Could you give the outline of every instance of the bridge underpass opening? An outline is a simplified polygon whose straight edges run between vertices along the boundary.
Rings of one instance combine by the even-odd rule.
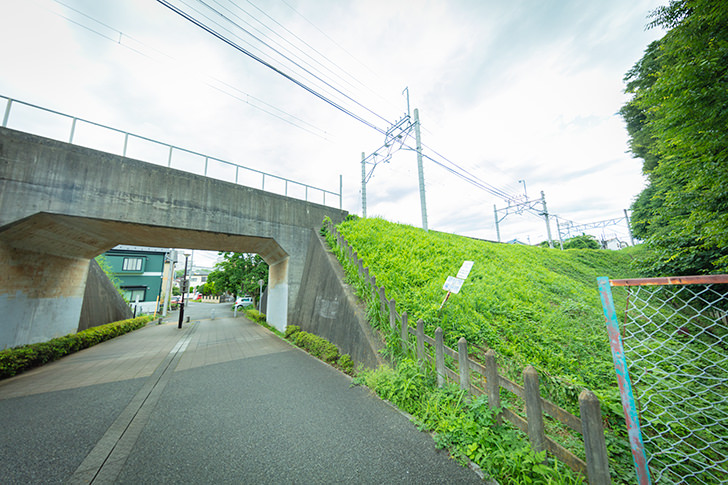
[[[270,265],[268,319],[275,327],[284,329],[296,304],[311,241],[326,216],[337,224],[345,219],[346,211],[193,174],[0,127],[0,348],[37,342],[75,331],[81,306],[86,275],[82,276],[91,258],[120,244],[258,253]]]
[[[285,331],[288,318],[290,255],[272,238],[217,233],[45,213],[40,213],[4,227],[0,229],[0,261],[6,270],[0,273],[0,307],[4,310],[0,327],[0,349],[43,341],[77,331],[89,264],[92,258],[120,244],[153,247],[183,247],[191,249],[256,253],[269,265],[267,321],[281,331]]]

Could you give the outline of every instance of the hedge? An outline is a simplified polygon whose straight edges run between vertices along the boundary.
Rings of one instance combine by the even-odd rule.
[[[285,338],[291,341],[297,346],[302,348],[314,356],[337,367],[343,372],[347,374],[352,375],[354,371],[354,362],[348,354],[341,355],[338,349],[335,345],[316,335],[300,330],[300,326],[290,325],[286,327]]]
[[[0,351],[0,379],[11,377],[26,370],[46,364],[67,355],[142,327],[154,317],[147,315],[90,328],[74,334],[70,334],[44,342],[20,346]]]

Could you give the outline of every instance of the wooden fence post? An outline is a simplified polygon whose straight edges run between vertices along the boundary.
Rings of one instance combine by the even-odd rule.
[[[389,301],[389,313],[390,327],[394,332],[397,328],[396,321],[397,314],[396,309],[396,301],[393,299]]]
[[[486,352],[484,360],[485,360],[486,374],[486,384],[488,395],[488,403],[490,408],[501,408],[499,389],[500,387],[496,360],[494,351],[491,349]],[[502,424],[502,419],[500,413],[496,418],[497,425]]]
[[[599,400],[590,390],[583,390],[579,397],[579,401],[583,436],[586,456],[588,479],[590,484],[596,485],[611,484],[610,474]]]
[[[445,368],[444,355],[443,332],[442,328],[438,327],[435,331],[435,345],[436,367],[438,387],[442,388],[445,384]]]
[[[539,386],[539,378],[538,373],[534,367],[530,365],[525,368],[523,372],[528,429],[528,433],[533,451],[540,452],[546,450],[546,444]]]
[[[401,320],[401,326],[400,337],[401,347],[404,353],[406,352],[409,339],[408,334],[408,316],[407,312],[403,312]]]
[[[423,362],[426,360],[424,341],[424,322],[421,318],[417,322],[417,340],[416,344],[417,354],[418,361]]]
[[[467,345],[467,340],[462,336],[458,341],[458,355],[459,367],[460,389],[465,391],[470,395],[470,369]]]
[[[387,302],[385,289],[383,286],[379,288],[380,308],[380,309],[382,316],[384,316],[386,308]]]

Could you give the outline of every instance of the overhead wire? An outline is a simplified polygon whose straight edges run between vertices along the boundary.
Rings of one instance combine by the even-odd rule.
[[[299,16],[310,25],[319,32],[333,44],[358,64],[363,67],[376,77],[379,77],[378,73],[362,62],[328,35],[301,13],[292,6],[285,0],[280,1],[295,13],[295,14]],[[371,89],[356,78],[353,79],[357,80],[363,86],[373,94],[393,107],[393,103],[389,100],[385,98],[380,94]],[[246,0],[250,4],[250,0]]]
[[[240,51],[301,87],[307,91],[360,122],[381,133],[386,134],[383,130],[311,88],[274,66],[269,62],[249,51],[165,0],[157,0],[161,4],[224,42]],[[425,158],[455,176],[476,187],[504,200],[516,200],[512,195],[488,183],[443,155],[428,145],[422,144],[423,148],[430,150],[438,159],[426,153],[421,154]],[[227,92],[208,83],[212,88],[241,101],[245,102],[249,105],[281,120],[315,135],[320,135],[233,94]],[[218,79],[218,82],[301,122],[313,126],[298,118],[256,98]],[[201,0],[201,3],[266,46],[271,47],[263,41]],[[122,32],[71,7],[58,0],[54,1],[90,19],[119,34],[121,40]],[[184,4],[253,48],[252,44],[245,41],[220,24],[182,0]],[[342,92],[323,79],[307,70],[277,50],[272,49],[277,53],[337,91]],[[116,43],[116,40],[76,21],[65,16],[60,15],[71,22]],[[386,119],[370,110],[346,94],[342,93],[346,97],[386,122]],[[407,133],[403,144],[413,151],[411,146],[406,144],[407,138],[412,137],[411,133]],[[147,57],[151,57],[140,51],[125,45],[123,46]]]
[[[320,77],[324,75],[318,68],[287,48],[264,32],[259,29],[222,4],[217,0],[211,0],[221,8],[256,32],[261,37],[276,45],[279,49],[274,49],[255,35],[254,39],[258,41],[264,46],[270,48],[285,60],[289,62],[294,62],[291,57],[295,58],[299,62],[306,65],[310,69],[317,72]],[[250,17],[275,34],[278,34],[266,25],[243,9],[238,6],[233,4],[236,8]],[[248,31],[241,28],[239,24],[232,22],[226,15],[224,18],[235,27],[242,30],[249,35],[253,35]],[[292,45],[293,45],[284,38],[278,35],[282,39]],[[311,56],[307,56],[315,62],[317,62]],[[234,34],[236,38],[244,40],[240,37]],[[258,52],[264,52],[259,47]],[[229,29],[224,29],[229,32],[232,33]],[[250,43],[246,42],[247,44],[252,46]]]
[[[279,33],[264,22],[231,0],[227,0],[231,5],[247,15],[273,34],[289,45],[293,48],[347,85],[354,89],[357,89],[353,84],[320,61]],[[352,79],[357,82],[362,86],[366,87],[360,80],[345,71],[321,52],[280,23],[263,10],[248,0],[246,2],[267,18],[296,39],[330,64]],[[214,1],[219,4],[218,0]]]
[[[207,76],[208,81],[200,80],[205,84],[221,93],[245,103],[255,109],[263,112],[288,124],[328,141],[330,134],[326,131],[294,115],[272,105],[235,87],[228,83],[212,76]],[[150,50],[154,51],[170,60],[180,62],[174,57],[138,40],[131,36],[59,0],[52,0],[56,3],[118,34],[119,38],[114,38],[58,12],[49,9],[49,11],[73,24],[153,61],[158,62],[160,58],[155,58],[142,50],[132,47],[121,39],[129,39]],[[243,95],[246,99],[213,85],[211,81],[219,83]],[[267,109],[250,102],[251,99],[269,108]],[[284,115],[284,117],[271,111],[272,109]],[[310,129],[303,126],[291,120],[307,125]]]
[[[361,123],[383,134],[387,131],[383,129],[337,103],[328,97],[297,79],[293,75],[286,72],[227,38],[223,35],[206,25],[172,4],[166,0],[156,0],[169,9],[220,40],[259,63],[287,79],[296,85],[318,98],[340,111],[355,119]]]
[[[359,107],[383,121],[389,124],[389,120],[369,108],[331,84],[331,83],[310,71],[297,62],[266,43],[261,39],[230,19],[219,11],[207,4],[205,0],[196,0],[221,17],[259,42],[275,53],[283,58],[304,72],[334,91]],[[168,0],[157,0],[162,3],[169,4]],[[179,0],[184,4],[184,0]]]

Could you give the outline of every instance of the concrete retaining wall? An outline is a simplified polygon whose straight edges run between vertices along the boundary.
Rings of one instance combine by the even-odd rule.
[[[79,331],[92,327],[131,318],[133,313],[97,262],[92,259],[89,265],[87,280],[78,328]]]
[[[322,337],[333,343],[344,353],[349,354],[356,363],[374,369],[385,362],[379,351],[384,348],[384,343],[366,319],[366,309],[355,295],[353,289],[345,283],[344,273],[338,261],[328,248],[324,239],[312,230],[301,289],[298,296],[294,314],[298,320],[291,320],[290,324],[298,325],[304,330]]]

